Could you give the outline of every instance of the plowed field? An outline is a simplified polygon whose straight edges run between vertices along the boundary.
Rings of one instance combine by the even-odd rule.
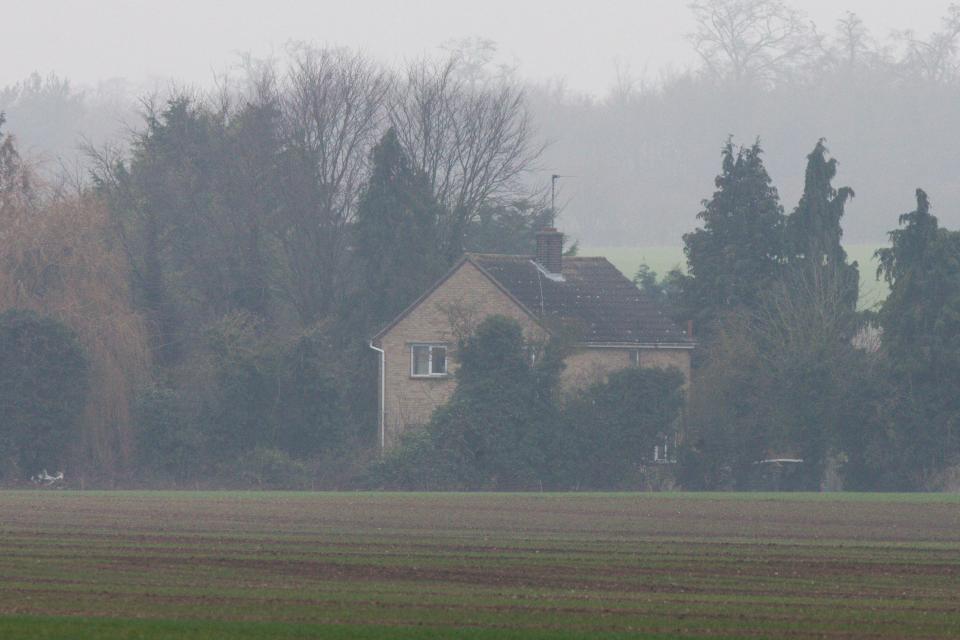
[[[0,492],[0,638],[531,638],[708,636],[712,637],[883,638],[960,636],[960,495],[576,494],[151,493],[29,492]]]

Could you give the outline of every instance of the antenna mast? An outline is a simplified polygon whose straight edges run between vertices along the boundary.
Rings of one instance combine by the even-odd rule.
[[[569,175],[551,174],[551,204],[550,213],[551,217],[549,226],[554,228],[555,224],[556,212],[555,198],[556,186],[557,180],[564,178],[573,178],[577,176]]]

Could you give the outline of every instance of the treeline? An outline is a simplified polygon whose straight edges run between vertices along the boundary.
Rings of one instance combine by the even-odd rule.
[[[837,165],[820,141],[808,157],[803,194],[797,206],[785,215],[778,193],[764,167],[759,143],[741,149],[728,142],[714,193],[699,214],[700,227],[683,236],[688,273],[673,272],[661,281],[646,268],[637,275],[642,287],[672,305],[678,320],[692,320],[698,329],[697,365],[682,432],[678,478],[689,489],[751,488],[909,490],[957,488],[960,451],[960,232],[940,228],[925,191],[916,190],[916,209],[899,217],[899,227],[890,232],[890,247],[878,250],[879,276],[890,284],[891,294],[876,311],[857,311],[859,264],[849,261],[841,245],[843,209],[854,195],[853,189],[833,186]]]
[[[944,203],[960,201],[960,190],[951,168],[960,163],[960,152],[952,141],[960,137],[960,14],[956,6],[948,6],[939,25],[928,34],[902,30],[884,35],[853,14],[841,14],[834,23],[814,24],[786,0],[715,0],[694,3],[694,31],[689,42],[701,62],[688,68],[653,70],[617,68],[614,86],[603,96],[583,95],[559,82],[523,81],[523,68],[505,68],[493,42],[476,39],[454,44],[463,61],[460,76],[467,84],[502,75],[523,84],[529,112],[542,140],[550,141],[539,164],[544,172],[526,180],[541,188],[549,172],[577,176],[561,182],[558,202],[565,203],[564,228],[585,246],[672,246],[693,225],[702,190],[702,178],[715,170],[715,143],[731,133],[744,140],[759,135],[768,147],[767,166],[785,197],[794,202],[800,195],[804,183],[794,164],[818,137],[826,136],[832,149],[845,160],[845,172],[862,193],[846,219],[847,242],[882,244],[889,226],[883,213],[893,203],[906,210],[914,185],[923,184]],[[0,90],[0,106],[28,155],[43,157],[45,173],[58,174],[61,158],[75,177],[87,160],[77,143],[86,141],[98,147],[122,137],[129,127],[138,127],[137,98],[148,90],[118,80],[93,87],[76,87],[63,78],[36,75]],[[243,58],[235,69],[216,79],[218,86],[244,85],[253,63]],[[944,224],[960,227],[960,213],[943,211]]]
[[[343,50],[300,48],[286,68],[258,67],[240,91],[207,96],[180,94],[160,104],[145,104],[144,125],[133,133],[126,153],[91,147],[92,180],[73,191],[44,181],[23,162],[11,135],[3,137],[3,309],[17,309],[1,330],[13,332],[6,374],[18,384],[4,388],[19,413],[4,422],[3,474],[13,479],[57,467],[96,483],[151,481],[178,484],[197,481],[257,484],[304,482],[337,487],[376,452],[376,362],[365,341],[466,250],[531,252],[536,231],[550,213],[519,179],[539,154],[520,89],[508,81],[468,79],[457,56],[442,63],[416,62],[398,76],[363,57]],[[75,372],[59,368],[48,356],[48,333],[82,349]],[[71,405],[47,420],[56,387],[81,380]],[[30,452],[22,446],[36,429],[47,429],[58,446]],[[50,379],[33,394],[26,380]],[[40,314],[23,319],[25,308]]]
[[[381,463],[375,460],[376,365],[365,339],[428,285],[464,249],[530,253],[535,232],[553,213],[505,189],[491,187],[470,212],[456,207],[416,158],[386,108],[357,162],[353,196],[326,184],[322,169],[331,134],[307,133],[284,117],[286,89],[278,84],[254,100],[215,104],[181,96],[150,113],[128,157],[101,157],[92,187],[73,193],[50,189],[23,163],[9,134],[0,147],[0,401],[4,408],[0,448],[6,481],[53,467],[95,485],[370,487],[473,489],[586,489],[682,487],[692,489],[761,488],[940,489],[955,486],[960,453],[960,319],[960,233],[940,227],[923,190],[877,257],[892,293],[878,310],[858,311],[859,264],[849,262],[841,244],[843,215],[854,190],[833,185],[838,165],[820,140],[808,157],[803,196],[788,215],[764,166],[761,145],[724,145],[713,197],[704,201],[698,228],[683,237],[688,268],[659,278],[647,268],[636,275],[641,288],[670,307],[678,323],[692,320],[699,340],[692,385],[684,391],[680,374],[632,369],[585,389],[562,393],[557,383],[567,348],[563,336],[547,345],[526,344],[517,323],[492,317],[461,344],[455,397]],[[676,439],[680,449],[675,475],[650,462],[652,450]],[[461,87],[458,99],[497,102],[505,92]],[[391,86],[389,100],[408,95],[409,85]],[[358,60],[333,58],[336,69],[347,69]],[[533,159],[537,148],[521,144],[523,155]],[[509,121],[522,123],[523,110],[515,109]]]

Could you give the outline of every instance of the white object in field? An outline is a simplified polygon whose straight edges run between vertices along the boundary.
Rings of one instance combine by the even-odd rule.
[[[62,471],[52,476],[47,473],[46,468],[40,474],[31,478],[32,481],[37,484],[42,484],[46,486],[51,486],[64,480],[64,476]]]

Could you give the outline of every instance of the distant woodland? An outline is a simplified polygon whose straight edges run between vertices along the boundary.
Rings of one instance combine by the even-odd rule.
[[[747,2],[743,11],[716,22],[714,14],[732,3],[700,2],[693,5],[700,27],[689,40],[704,62],[695,68],[652,72],[620,67],[617,81],[604,96],[583,95],[567,88],[561,80],[536,84],[525,82],[517,69],[500,64],[495,43],[478,39],[462,42],[456,50],[470,79],[496,75],[521,85],[538,140],[548,144],[535,169],[523,178],[534,188],[545,189],[552,173],[577,176],[561,182],[565,230],[586,246],[677,246],[679,236],[691,227],[703,193],[702,177],[713,171],[723,142],[729,134],[747,144],[759,137],[766,150],[769,170],[787,200],[797,200],[803,187],[799,165],[813,140],[823,137],[842,161],[841,174],[858,188],[858,198],[850,205],[845,241],[875,244],[884,242],[890,207],[909,208],[911,191],[920,183],[943,204],[960,202],[960,190],[951,171],[960,161],[954,140],[959,137],[957,48],[958,13],[951,7],[934,33],[875,33],[854,14],[843,15],[833,24],[814,25],[781,2]],[[63,165],[74,174],[87,160],[82,144],[123,144],[142,123],[142,100],[152,94],[159,100],[176,93],[205,93],[205,89],[171,85],[145,89],[118,78],[92,87],[76,87],[66,78],[38,74],[0,92],[0,106],[25,155],[41,162],[43,169],[57,174]],[[220,87],[246,84],[251,61],[243,60],[210,83]],[[952,210],[941,213],[946,224],[958,227],[960,219]],[[760,27],[763,11],[774,13],[774,20]]]

